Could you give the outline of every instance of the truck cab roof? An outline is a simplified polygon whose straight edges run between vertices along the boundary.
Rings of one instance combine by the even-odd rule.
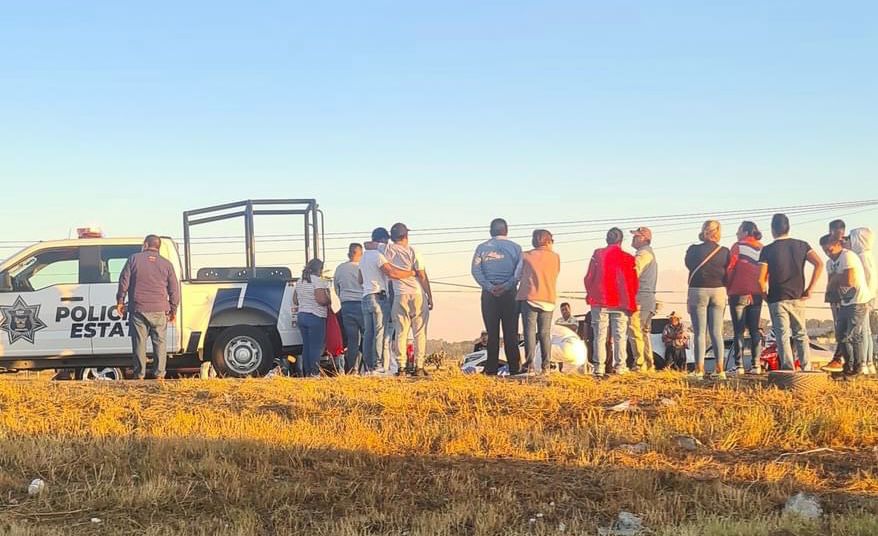
[[[72,247],[105,246],[133,246],[143,244],[143,237],[132,237],[126,238],[122,238],[91,238],[54,240],[37,242],[24,248],[6,259],[0,265],[0,271],[5,268],[31,256],[40,251]],[[172,250],[166,250],[168,243],[175,252],[177,248],[175,241],[167,237],[162,237],[163,241],[162,254],[168,253]]]

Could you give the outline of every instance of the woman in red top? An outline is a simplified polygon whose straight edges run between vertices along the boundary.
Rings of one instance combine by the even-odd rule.
[[[762,246],[761,242],[762,234],[752,221],[743,221],[737,232],[737,242],[731,247],[731,255],[726,278],[734,335],[733,355],[737,373],[741,375],[744,371],[743,361],[744,337],[745,328],[749,332],[752,363],[748,372],[758,374],[760,370],[759,358],[762,348],[762,343],[759,331],[763,299],[759,279],[760,268],[759,259]]]

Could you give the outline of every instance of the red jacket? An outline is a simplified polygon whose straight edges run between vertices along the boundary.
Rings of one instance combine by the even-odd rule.
[[[592,256],[584,281],[586,292],[586,300],[588,304],[594,307],[621,309],[630,312],[637,311],[636,296],[638,289],[638,278],[635,267],[635,257],[623,251],[620,245],[610,245],[605,248],[597,249]]]
[[[759,295],[762,291],[759,281],[760,271],[759,259],[762,245],[759,241],[753,238],[746,238],[745,240],[738,242],[731,247],[730,260],[727,270],[727,295],[734,296]]]

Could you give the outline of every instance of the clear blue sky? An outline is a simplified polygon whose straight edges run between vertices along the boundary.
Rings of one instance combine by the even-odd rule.
[[[4,241],[63,237],[71,227],[96,221],[114,234],[142,234],[150,229],[178,236],[180,211],[200,205],[252,197],[317,197],[328,213],[328,231],[358,230],[403,219],[415,227],[479,224],[500,213],[520,222],[651,214],[877,197],[878,131],[878,7],[872,2],[443,2],[230,3],[218,2],[151,2],[144,4],[76,1],[5,4],[0,22],[0,172],[3,188]],[[467,272],[465,254],[452,262],[442,273]]]

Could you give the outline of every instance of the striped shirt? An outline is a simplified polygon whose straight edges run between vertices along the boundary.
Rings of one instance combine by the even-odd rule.
[[[329,289],[330,285],[330,281],[313,275],[310,282],[302,280],[298,281],[295,287],[295,291],[298,302],[298,313],[309,313],[322,318],[327,318],[327,307],[316,302],[315,294],[317,289]]]

